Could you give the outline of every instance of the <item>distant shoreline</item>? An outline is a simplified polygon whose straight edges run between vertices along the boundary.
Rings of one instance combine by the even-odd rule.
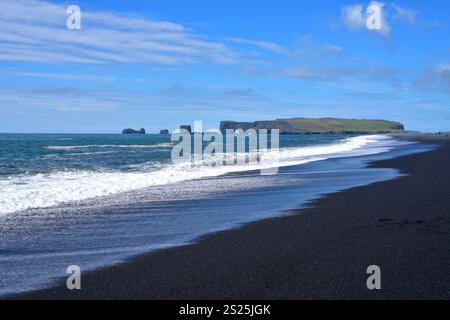
[[[419,139],[426,139],[430,137],[445,137],[446,135],[450,135],[450,132],[442,131],[440,135],[438,133],[440,132],[431,132],[427,133],[415,131],[405,131],[400,133],[382,132],[360,132],[356,133],[338,132],[332,133],[328,132],[322,133],[309,133],[281,133],[281,135],[294,135],[323,134],[346,134],[350,135],[355,134],[385,134],[392,135],[398,137],[416,137]],[[123,134],[119,132],[103,132],[99,133],[85,132],[46,132],[45,133],[41,132],[0,132],[0,135],[14,134],[33,135],[109,135],[128,136],[137,137],[135,136],[158,135],[163,136],[167,134],[163,134],[154,132],[146,132],[146,134],[140,134],[132,135]]]

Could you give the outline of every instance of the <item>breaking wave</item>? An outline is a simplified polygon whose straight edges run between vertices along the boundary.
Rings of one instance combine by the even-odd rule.
[[[345,157],[380,153],[390,150],[395,140],[387,136],[379,135],[369,135],[350,138],[331,144],[286,148],[275,151],[262,152],[258,163],[215,166],[211,164],[215,159],[207,159],[193,165],[190,161],[171,164],[151,164],[145,163],[133,166],[135,170],[131,172],[117,171],[93,171],[81,170],[63,171],[44,174],[34,174],[14,175],[0,180],[0,215],[24,210],[32,208],[45,208],[76,201],[80,201],[155,186],[170,184],[188,180],[220,176],[227,173],[254,170],[259,170],[300,164],[327,159],[333,157]],[[160,145],[141,146],[96,145],[92,146],[47,146],[55,150],[70,150],[84,148],[99,147],[154,148],[158,146],[170,146],[174,144],[158,144]]]

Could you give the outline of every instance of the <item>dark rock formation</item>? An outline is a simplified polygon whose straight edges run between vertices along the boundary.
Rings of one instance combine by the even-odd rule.
[[[159,134],[164,135],[168,135],[169,134],[169,130],[167,129],[161,129]]]
[[[192,129],[190,125],[181,125],[180,128],[180,130],[184,130],[183,129],[189,132],[190,133],[192,133]]]
[[[146,132],[144,128],[139,129],[141,130],[136,130],[129,128],[122,130],[122,134],[145,134]]]

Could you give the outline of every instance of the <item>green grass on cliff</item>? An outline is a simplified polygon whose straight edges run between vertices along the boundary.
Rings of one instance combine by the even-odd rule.
[[[403,128],[402,124],[398,122],[383,120],[365,120],[347,119],[325,118],[316,119],[312,118],[295,118],[291,119],[280,119],[288,122],[290,126],[301,132],[331,132],[329,131],[338,132],[402,132]]]

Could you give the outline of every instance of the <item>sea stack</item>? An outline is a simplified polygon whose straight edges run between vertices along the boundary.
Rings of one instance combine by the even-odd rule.
[[[159,133],[161,135],[168,135],[169,134],[169,130],[167,129],[161,129]]]
[[[136,130],[129,128],[122,130],[122,134],[145,134],[146,132],[144,128],[138,129],[140,130]]]

